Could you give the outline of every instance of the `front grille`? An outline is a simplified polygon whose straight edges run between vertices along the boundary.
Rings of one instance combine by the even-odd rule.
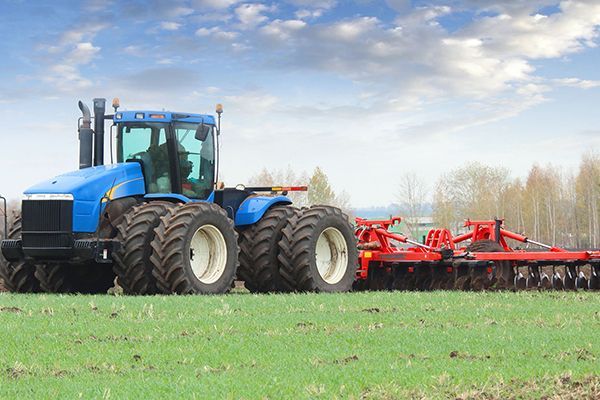
[[[71,248],[73,243],[72,228],[73,201],[69,200],[24,200],[22,204],[22,236],[23,248]]]

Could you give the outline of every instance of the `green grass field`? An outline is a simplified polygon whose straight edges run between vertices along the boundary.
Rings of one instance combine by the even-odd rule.
[[[143,297],[12,295],[0,292],[0,398],[249,398],[445,398],[600,398],[600,295],[596,293],[469,293],[447,292],[425,293],[378,292],[335,295],[286,295],[258,296],[243,294],[215,297]]]

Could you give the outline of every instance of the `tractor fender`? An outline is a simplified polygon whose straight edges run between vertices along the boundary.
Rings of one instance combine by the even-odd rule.
[[[186,204],[194,201],[184,195],[173,193],[158,193],[156,194],[148,194],[144,196],[144,199],[151,200],[162,200],[171,202],[176,203],[182,203]]]
[[[273,197],[259,196],[250,196],[240,206],[235,216],[235,226],[241,226],[252,225],[258,222],[270,208],[276,205],[288,205],[293,203],[288,197],[282,196]]]

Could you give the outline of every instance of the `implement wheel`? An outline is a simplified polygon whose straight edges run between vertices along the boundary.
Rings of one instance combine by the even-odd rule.
[[[153,252],[151,258],[154,276],[157,280],[157,287],[166,293],[187,294],[220,294],[228,292],[231,288],[236,274],[239,250],[237,236],[233,222],[222,208],[213,203],[190,203],[177,208],[172,216],[164,216],[155,231],[156,235],[152,243]]]
[[[152,252],[151,244],[155,236],[154,229],[159,225],[161,217],[171,212],[176,207],[172,203],[161,201],[155,201],[134,207],[124,216],[123,220],[117,227],[117,241],[121,245],[118,251],[114,254],[115,262],[113,269],[117,276],[118,285],[122,287],[125,294],[132,294],[149,295],[159,293],[156,283],[156,279],[151,272],[153,268],[150,259]]]
[[[41,291],[40,283],[35,276],[35,265],[28,263],[23,260],[13,263],[9,263],[0,256],[0,277],[3,281],[3,285],[6,290],[16,293],[36,293]],[[21,217],[18,215],[9,231],[8,239],[21,239]]]
[[[281,276],[288,287],[300,291],[329,292],[346,292],[352,289],[358,264],[358,253],[356,239],[353,229],[348,221],[348,217],[338,208],[327,206],[314,206],[309,209],[304,210],[291,220],[284,230],[282,239],[279,243],[280,251],[279,259],[281,263]]]
[[[288,206],[278,206],[268,210],[260,221],[240,232],[239,244],[240,248],[240,264],[237,275],[239,279],[244,281],[246,287],[250,292],[259,293],[289,291],[290,287],[283,283],[280,273],[280,264],[278,257],[280,252],[278,244],[283,236],[282,230],[286,227],[292,217],[298,214],[298,209]]]

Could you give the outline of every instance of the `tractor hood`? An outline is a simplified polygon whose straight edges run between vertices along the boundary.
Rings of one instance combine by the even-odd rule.
[[[96,232],[101,210],[108,199],[112,200],[124,197],[145,195],[145,184],[140,164],[134,163],[123,163],[117,164],[87,168],[67,173],[33,186],[24,192],[26,199],[31,198],[35,199],[36,195],[57,194],[73,195],[74,206],[73,213],[73,232]]]

